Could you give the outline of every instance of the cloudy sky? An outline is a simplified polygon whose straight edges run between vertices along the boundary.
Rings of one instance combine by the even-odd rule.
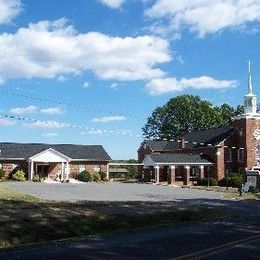
[[[241,104],[247,82],[247,60],[251,58],[255,93],[259,95],[260,76],[257,72],[260,68],[259,36],[260,24],[260,0],[182,0],[48,0],[41,1],[29,0],[0,0],[0,115],[0,141],[64,143],[102,144],[114,159],[135,158],[137,149],[142,139],[141,129],[154,108],[165,103],[169,98],[186,93],[199,95],[217,105],[226,102],[232,105]]]

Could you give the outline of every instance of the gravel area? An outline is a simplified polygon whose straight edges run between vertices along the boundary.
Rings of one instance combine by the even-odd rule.
[[[20,191],[20,192],[35,196],[41,199],[56,201],[178,201],[194,199],[218,200],[222,198],[221,193],[210,191],[191,189],[168,186],[136,183],[132,184],[124,183],[91,183],[75,184],[67,183],[57,184],[35,183],[26,182],[24,183],[6,183],[6,185],[13,189]]]

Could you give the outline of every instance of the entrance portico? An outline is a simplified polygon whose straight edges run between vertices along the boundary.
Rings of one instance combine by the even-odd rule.
[[[60,172],[60,181],[63,181],[69,179],[70,169],[70,163],[71,159],[67,156],[51,148],[48,149],[43,151],[30,157],[28,161],[29,163],[29,179],[32,180],[35,173],[38,174],[38,169],[37,169],[39,165],[49,165],[49,166],[54,163],[59,164],[61,165]]]
[[[153,180],[156,184],[167,180],[168,184],[178,184],[189,185],[198,180],[205,177],[205,167],[209,167],[214,164],[200,157],[200,155],[180,154],[150,154],[152,155],[147,155],[143,162],[145,171],[151,176],[149,181]]]

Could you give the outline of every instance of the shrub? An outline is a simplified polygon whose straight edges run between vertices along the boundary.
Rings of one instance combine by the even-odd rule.
[[[104,171],[100,171],[99,174],[102,181],[106,180],[107,176],[105,175],[107,175]]]
[[[24,174],[23,170],[17,170],[12,176],[13,180],[18,181],[20,181],[21,182],[26,180],[25,176],[25,172]]]
[[[77,175],[77,179],[80,181],[85,182],[90,182],[92,181],[92,177],[90,173],[89,172],[85,170],[86,171],[83,171]]]
[[[0,170],[0,179],[3,179],[5,177],[5,173],[1,168]]]
[[[32,181],[35,182],[40,182],[41,180],[39,175],[35,174],[33,177]]]
[[[101,176],[100,176],[99,172],[94,172],[93,171],[92,176],[93,181],[97,182],[101,180]]]
[[[219,186],[226,187],[241,188],[241,187],[244,182],[243,181],[243,176],[240,174],[232,173],[234,174],[231,174],[224,178],[219,181]]]
[[[253,186],[250,186],[248,191],[254,194],[259,193],[259,189]]]
[[[213,178],[209,178],[209,181],[208,178],[202,178],[204,179],[199,179],[197,183],[199,186],[208,186],[208,182],[209,184],[209,186],[216,186],[218,185],[218,181],[217,180]]]

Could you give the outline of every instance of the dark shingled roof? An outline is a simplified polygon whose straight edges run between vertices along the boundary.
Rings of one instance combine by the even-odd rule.
[[[204,164],[211,163],[211,162],[203,158],[198,154],[151,154],[150,156],[155,163],[180,163],[178,164],[185,163],[190,163],[188,164],[197,163],[195,164],[199,163]]]
[[[84,145],[62,144],[53,144],[31,143],[0,143],[0,149],[1,151],[0,158],[24,158],[26,159],[30,157],[47,149],[51,148],[73,159],[91,160],[96,161],[110,161],[111,159],[105,150],[102,145]]]
[[[181,146],[180,145],[178,142],[172,141],[153,140],[146,140],[145,143],[154,151],[170,151],[176,149],[177,149]]]
[[[224,127],[214,128],[206,130],[202,130],[189,133],[183,136],[184,140],[189,142],[187,146],[188,147],[193,147],[197,145],[191,144],[193,142],[197,142],[198,144],[203,143],[206,145],[209,144],[215,145],[222,141],[234,132],[234,128],[230,126],[226,126]]]
[[[195,131],[187,134],[177,139],[180,140],[183,138],[186,142],[184,147],[191,148],[199,146],[206,146],[209,144],[215,145],[222,141],[234,132],[234,128],[230,126],[224,126],[226,127],[213,128],[211,129]],[[151,140],[147,140],[143,143],[145,143],[154,151],[170,151],[178,149],[180,149],[180,143],[176,141],[178,140],[173,141]]]

